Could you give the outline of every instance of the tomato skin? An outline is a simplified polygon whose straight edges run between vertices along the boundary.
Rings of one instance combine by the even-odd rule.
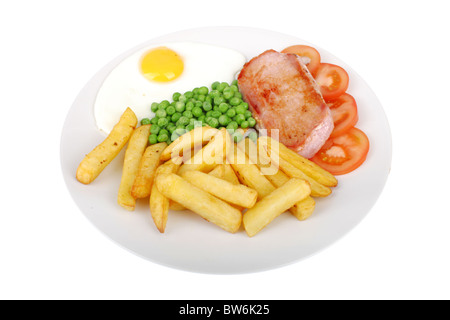
[[[310,72],[313,76],[316,74],[317,70],[318,69],[321,62],[321,57],[319,52],[314,48],[310,46],[304,45],[293,45],[282,50],[281,52],[284,53],[291,53],[296,54],[303,57],[307,57],[311,60],[307,67]]]
[[[353,127],[345,133],[339,136],[328,139],[320,151],[310,160],[329,172],[334,175],[342,175],[353,171],[359,167],[366,159],[370,146],[369,140],[366,134],[359,129]]]
[[[345,93],[334,99],[326,101],[327,105],[330,109],[334,124],[334,128],[332,133],[330,137],[335,137],[343,134],[356,125],[358,121],[358,116],[357,105],[355,99],[349,93]]]
[[[315,78],[316,81],[319,86],[324,99],[327,100],[335,99],[344,93],[345,93],[348,88],[349,82],[349,77],[347,72],[341,67],[333,64],[325,63],[321,63],[316,73]]]

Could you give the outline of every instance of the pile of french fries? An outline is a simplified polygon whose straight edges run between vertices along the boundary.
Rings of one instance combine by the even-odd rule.
[[[157,228],[162,234],[165,230],[170,210],[191,210],[206,220],[231,233],[236,233],[242,225],[250,238],[255,235],[281,214],[288,211],[299,220],[304,220],[311,216],[314,211],[316,203],[314,198],[329,196],[338,182],[335,177],[312,162],[304,158],[269,136],[260,136],[255,142],[247,138],[235,143],[226,129],[217,129],[209,127],[198,127],[183,135],[168,145],[164,142],[148,145],[151,124],[137,127],[138,120],[132,110],[128,108],[106,139],[89,153],[81,162],[75,176],[81,183],[88,184],[95,180],[102,171],[117,155],[128,142],[124,158],[121,181],[118,190],[118,204],[127,210],[134,211],[137,199],[148,199],[151,216]]]

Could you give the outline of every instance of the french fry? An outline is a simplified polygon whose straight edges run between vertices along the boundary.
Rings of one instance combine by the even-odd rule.
[[[228,163],[226,163],[223,165],[224,169],[224,175],[223,179],[231,183],[236,185],[240,184],[239,180],[230,164]]]
[[[236,185],[224,180],[199,171],[187,171],[180,176],[197,187],[231,204],[234,204],[245,208],[249,208],[253,207],[257,200],[258,195],[257,191],[240,184]]]
[[[292,214],[299,220],[301,221],[305,220],[310,217],[313,213],[315,208],[315,199],[310,196],[309,196],[304,199],[296,203],[293,207],[289,209]]]
[[[196,170],[206,172],[210,171],[218,164],[224,163],[224,159],[225,159],[229,151],[230,147],[232,143],[231,138],[227,130],[224,128],[219,131],[216,134],[206,146],[205,146],[193,156],[190,160],[186,162],[180,167],[179,172],[181,174],[187,171]]]
[[[225,164],[219,164],[212,170],[208,173],[210,175],[216,177],[220,179],[224,179],[225,170],[224,165]]]
[[[259,201],[243,215],[243,223],[246,233],[251,237],[255,235],[281,214],[290,208],[295,204],[309,196],[311,190],[309,185],[304,179],[291,178],[290,180]]]
[[[155,173],[157,168],[160,164],[160,160],[161,154],[166,147],[168,143],[162,142],[148,146],[145,151],[140,161],[138,171],[131,190],[131,194],[135,199],[148,197],[150,194],[154,178]]]
[[[202,217],[227,231],[233,233],[237,232],[241,224],[242,218],[242,213],[224,201],[193,185],[181,177],[175,174],[158,174],[155,181],[158,189],[164,196],[180,204],[201,216]]]
[[[282,171],[286,173],[289,177],[294,178],[292,177],[303,179],[309,182],[311,187],[311,196],[316,197],[324,197],[328,196],[332,193],[332,189],[319,183],[311,177],[307,176],[304,172],[299,169],[295,167],[287,161],[280,157],[279,160],[279,166]]]
[[[139,164],[142,156],[148,143],[148,139],[151,125],[143,125],[135,129],[129,141],[125,154],[120,185],[118,195],[118,203],[127,210],[131,211],[135,210],[136,200],[131,194],[131,189],[135,180],[139,168]]]
[[[271,159],[263,145],[258,145],[249,138],[246,138],[237,143],[237,147],[243,151],[247,156],[251,162],[256,164],[265,176],[272,175],[279,171],[277,159]]]
[[[155,183],[153,183],[152,188],[150,195],[149,203],[151,215],[157,229],[162,233],[164,233],[166,226],[168,218],[168,214],[170,203],[169,199],[162,194],[157,187]],[[174,158],[160,165],[156,170],[155,177],[155,182],[159,175],[163,174],[176,173],[179,167],[181,162],[181,158]]]
[[[329,187],[333,187],[337,186],[338,182],[336,178],[330,173],[319,166],[313,162],[301,156],[281,143],[267,136],[262,136],[258,138],[258,143],[263,143],[266,148],[270,151],[275,144],[277,147],[272,149],[276,150],[277,148],[279,156],[286,160],[292,165],[298,169],[302,171],[307,175],[315,180],[319,183],[325,186]]]
[[[240,182],[248,187],[257,191],[258,193],[258,200],[266,196],[275,190],[275,188],[266,177],[262,174],[260,170],[256,165],[257,164],[252,163],[245,153],[236,146],[229,155],[229,161],[238,178]]]
[[[169,203],[169,210],[177,211],[181,211],[186,210],[186,208],[180,204],[172,200],[170,200]]]
[[[297,203],[292,207],[289,210],[297,219],[302,221],[306,219],[311,216],[315,208],[315,200],[310,196],[309,196]],[[269,175],[265,175],[272,183],[276,187],[280,187],[284,184],[291,178],[280,170],[275,173],[277,174]]]
[[[97,177],[104,169],[119,153],[128,141],[130,138],[137,124],[137,118],[133,111],[128,107],[121,116],[119,121],[113,128],[109,135],[97,146],[89,153],[85,157],[78,166],[76,173],[76,177],[78,181],[84,184],[88,184],[95,180]]]
[[[186,133],[179,137],[168,146],[163,152],[161,156],[161,160],[164,161],[170,160],[169,159],[174,156],[182,156],[185,150],[190,150],[196,146],[203,145],[207,143],[218,133],[218,129],[213,128],[207,126],[203,127],[198,127]]]

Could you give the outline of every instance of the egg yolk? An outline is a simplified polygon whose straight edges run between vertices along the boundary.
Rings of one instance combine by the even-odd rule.
[[[151,50],[146,53],[142,58],[141,63],[141,71],[148,80],[160,82],[166,82],[171,81],[177,78],[182,74],[184,67],[183,62],[181,58],[177,53],[170,49],[166,47],[160,47]]]

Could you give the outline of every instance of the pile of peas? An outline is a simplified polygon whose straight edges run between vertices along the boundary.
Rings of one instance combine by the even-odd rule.
[[[183,94],[177,92],[172,95],[173,103],[166,100],[159,103],[155,102],[151,104],[151,110],[156,114],[152,119],[146,118],[141,120],[141,125],[152,124],[149,139],[149,144],[154,144],[160,142],[165,142],[169,144],[180,136],[198,126],[209,126],[215,128],[227,128],[235,141],[242,139],[242,133],[236,130],[239,128],[251,128],[255,126],[256,122],[248,108],[248,104],[243,101],[237,85],[237,81],[235,80],[230,84],[223,82],[214,82],[211,86],[211,91],[205,86],[196,88]]]

